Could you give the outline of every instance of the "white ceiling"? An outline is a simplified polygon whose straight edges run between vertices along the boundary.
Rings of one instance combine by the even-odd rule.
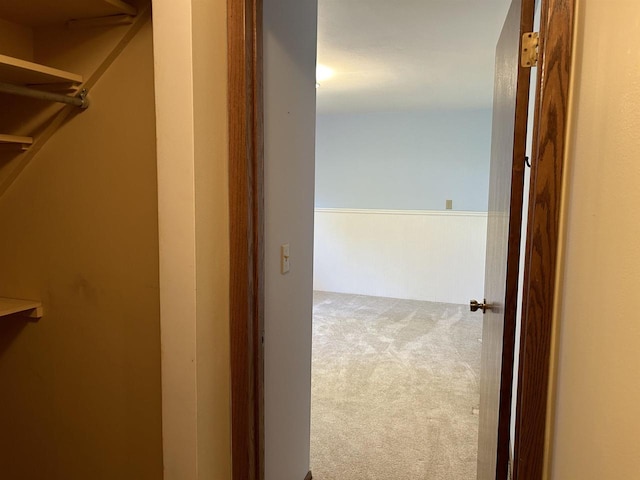
[[[317,105],[319,113],[411,110],[430,108],[481,108],[491,106],[493,89],[494,51],[511,0],[319,0],[318,41],[318,63],[334,70],[333,77],[319,81],[321,85],[317,90]]]

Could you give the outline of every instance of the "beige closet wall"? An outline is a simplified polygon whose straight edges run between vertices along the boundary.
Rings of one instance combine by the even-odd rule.
[[[640,478],[640,381],[640,323],[636,299],[640,277],[640,50],[630,43],[640,32],[640,3],[636,0],[579,0],[576,29],[575,74],[572,83],[572,102],[568,152],[566,200],[563,222],[566,232],[558,321],[558,340],[556,409],[553,424],[550,477],[554,480],[599,480]]]
[[[3,479],[40,480],[158,480],[162,478],[162,459],[157,201],[152,31],[149,21],[92,90],[92,106],[63,125],[0,200],[0,295],[43,299],[45,314],[41,321],[31,323],[20,318],[0,318],[0,475]],[[35,53],[43,60],[54,57],[55,34],[44,31],[35,35]],[[76,48],[107,46],[115,33],[104,33]],[[68,51],[57,60],[73,63],[73,52]]]
[[[33,33],[32,29],[0,19],[0,53],[6,55],[17,57],[29,61],[33,61],[34,52],[33,37]]]

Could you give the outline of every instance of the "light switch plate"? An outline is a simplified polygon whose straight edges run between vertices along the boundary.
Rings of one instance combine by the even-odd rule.
[[[281,247],[281,274],[285,274],[290,271],[290,244],[282,244]]]

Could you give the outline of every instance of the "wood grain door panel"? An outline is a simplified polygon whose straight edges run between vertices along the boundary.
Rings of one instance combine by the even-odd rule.
[[[534,0],[513,0],[508,13],[496,50],[493,116],[485,279],[485,297],[491,308],[483,317],[483,342],[481,366],[479,445],[478,452],[478,480],[506,480],[508,467],[511,393],[515,340],[515,327],[522,214],[524,172],[529,94],[530,69],[519,66],[520,42],[522,34],[533,29]]]

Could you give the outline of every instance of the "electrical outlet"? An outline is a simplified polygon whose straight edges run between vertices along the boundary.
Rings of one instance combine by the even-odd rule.
[[[282,244],[281,247],[281,274],[285,274],[290,271],[290,248],[289,244]]]
[[[451,210],[452,208],[452,200],[448,199],[446,201],[446,208],[447,210]]]

